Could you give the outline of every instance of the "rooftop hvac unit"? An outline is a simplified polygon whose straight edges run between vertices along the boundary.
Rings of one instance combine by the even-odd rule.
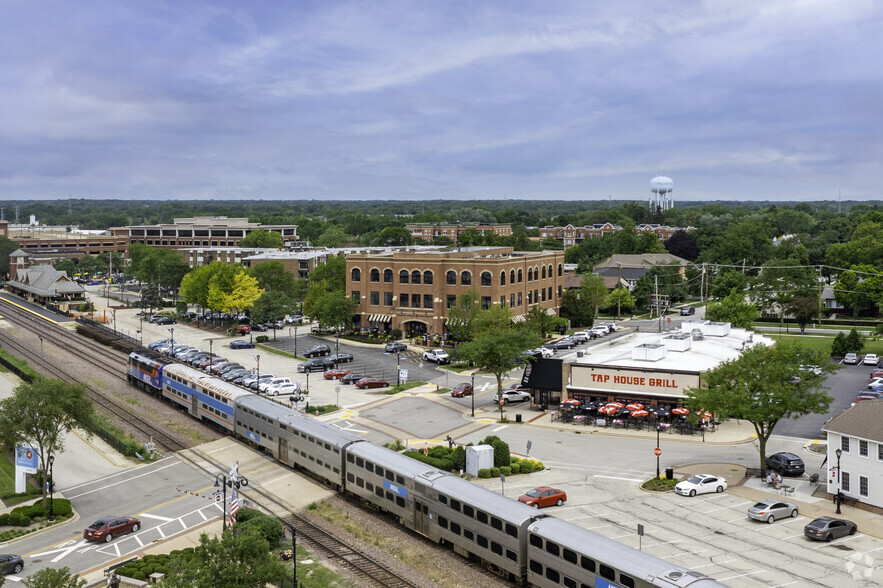
[[[662,344],[642,344],[633,348],[632,353],[632,359],[639,361],[658,361],[664,359],[666,355],[666,346]]]
[[[693,337],[688,333],[676,333],[665,336],[661,340],[661,342],[668,350],[682,352],[690,350]]]

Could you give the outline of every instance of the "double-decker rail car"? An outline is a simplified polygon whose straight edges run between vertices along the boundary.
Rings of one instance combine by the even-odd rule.
[[[172,362],[171,359],[156,353],[148,351],[144,352],[132,352],[129,356],[126,369],[128,381],[154,396],[162,396],[162,384],[163,368]]]
[[[367,442],[349,445],[346,450],[346,491],[370,503],[378,509],[392,514],[398,518],[400,523],[411,529],[416,530],[415,519],[423,516],[427,501],[422,499],[416,494],[415,479],[431,470],[443,475],[450,475],[404,455]]]
[[[195,418],[213,423],[232,433],[234,429],[234,404],[237,399],[244,396],[251,396],[251,393],[215,377],[209,376],[191,367],[178,364],[171,364],[164,367],[163,382],[163,397],[185,408]]]
[[[297,466],[320,478],[339,490],[344,488],[344,449],[353,444],[367,443],[357,436],[288,408],[262,396],[247,393],[238,398],[236,405],[236,434],[264,449],[279,461],[291,467]]]
[[[530,585],[542,588],[560,587],[577,588],[595,588],[599,586],[631,588],[723,588],[724,585],[706,576],[634,549],[618,542],[550,516],[535,521],[527,528],[528,581]]]

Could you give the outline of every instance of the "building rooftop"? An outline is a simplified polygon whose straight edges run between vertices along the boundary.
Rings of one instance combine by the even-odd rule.
[[[880,425],[883,420],[883,400],[863,400],[833,418],[822,427],[823,431],[841,434],[883,444],[883,429]]]

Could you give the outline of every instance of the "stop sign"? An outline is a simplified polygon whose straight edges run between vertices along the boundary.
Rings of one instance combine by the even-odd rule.
[[[658,447],[654,449],[654,453],[657,457],[661,455],[662,452],[660,448]]]

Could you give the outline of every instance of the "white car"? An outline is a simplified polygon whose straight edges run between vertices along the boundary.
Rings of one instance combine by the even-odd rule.
[[[592,327],[591,332],[595,333],[600,336],[604,336],[608,334],[609,332],[608,328],[605,326],[594,326],[596,327]]]
[[[287,384],[294,384],[289,378],[285,377],[279,377],[277,378],[270,378],[263,380],[258,384],[258,388],[259,392],[266,393],[269,388],[281,386]]]
[[[708,474],[697,474],[684,481],[678,483],[675,487],[675,492],[678,494],[691,497],[699,494],[716,492],[719,493],[727,488],[727,482],[723,477],[719,477]]]
[[[859,361],[858,356],[856,353],[848,353],[844,356],[843,363],[846,364],[858,364]]]
[[[868,365],[877,366],[880,360],[877,354],[869,354],[864,355],[863,362],[864,365]]]
[[[264,389],[264,393],[268,396],[281,396],[299,395],[302,391],[300,383],[286,383],[282,384],[268,386]]]
[[[435,349],[431,350],[424,350],[422,354],[423,359],[429,361],[434,362],[438,364],[448,363],[450,362],[450,358],[447,352],[441,349]]]
[[[530,393],[523,390],[507,389],[502,391],[503,404],[508,404],[514,402],[521,402],[530,401],[532,397]],[[496,393],[493,398],[493,403],[498,404],[500,400],[500,393]]]
[[[538,354],[544,358],[550,358],[555,356],[554,350],[543,347],[539,347],[530,352],[532,354]]]

